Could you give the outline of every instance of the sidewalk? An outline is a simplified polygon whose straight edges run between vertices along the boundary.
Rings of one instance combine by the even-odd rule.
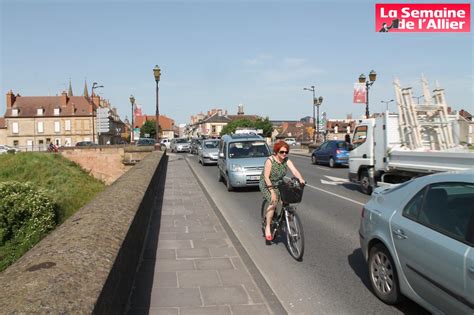
[[[158,208],[162,201],[162,210],[154,213],[148,237],[143,261],[139,270],[131,300],[129,314],[174,314],[178,315],[195,314],[274,314],[269,302],[261,292],[268,292],[263,285],[257,286],[257,282],[250,272],[248,266],[236,248],[239,244],[235,244],[219,219],[184,158],[177,156],[169,156],[163,200],[158,201]]]
[[[299,149],[290,147],[290,154],[293,154],[298,155],[311,157],[311,154],[306,147],[306,149]]]

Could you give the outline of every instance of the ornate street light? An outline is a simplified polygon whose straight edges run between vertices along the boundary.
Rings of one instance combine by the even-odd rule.
[[[91,95],[92,113],[92,127],[93,139],[93,143],[95,143],[95,126],[96,122],[94,118],[95,117],[94,112],[95,114],[95,106],[93,100],[94,94],[94,90],[98,88],[102,88],[105,86],[101,85],[97,85],[99,84],[97,82],[93,82],[92,88],[91,91]]]
[[[131,121],[131,134],[130,143],[131,145],[134,141],[134,109],[135,99],[133,95],[131,95],[130,98],[132,112]]]
[[[161,134],[160,126],[159,121],[159,83],[161,74],[161,70],[159,66],[157,65],[156,65],[153,70],[154,76],[156,83],[156,139],[158,144],[160,142]]]
[[[315,135],[318,135],[318,141],[319,139],[319,107],[323,101],[323,97],[321,96],[318,98],[315,97],[315,86],[311,86],[311,88],[304,88],[303,90],[311,91],[313,94],[313,142],[314,143],[316,142]],[[316,120],[315,113],[315,107],[317,107],[317,118]],[[315,133],[314,131],[315,129],[316,131]]]
[[[373,70],[371,70],[369,74],[369,81],[366,81],[366,76],[363,74],[362,73],[359,77],[359,83],[365,83],[366,87],[366,118],[369,118],[369,89],[373,84],[376,80],[376,72]]]

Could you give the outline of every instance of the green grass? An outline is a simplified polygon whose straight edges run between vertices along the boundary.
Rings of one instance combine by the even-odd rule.
[[[59,224],[60,224],[92,199],[98,193],[105,189],[105,184],[94,178],[82,169],[75,163],[64,158],[60,154],[40,153],[19,153],[15,154],[4,154],[0,155],[0,182],[15,180],[22,182],[31,182],[35,185],[48,191],[48,196],[56,202],[59,208]]]

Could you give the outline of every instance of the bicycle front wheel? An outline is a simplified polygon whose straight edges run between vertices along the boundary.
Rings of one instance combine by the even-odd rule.
[[[286,221],[287,248],[291,256],[296,260],[301,261],[304,253],[304,238],[303,227],[299,218],[296,212],[288,212],[287,216]]]

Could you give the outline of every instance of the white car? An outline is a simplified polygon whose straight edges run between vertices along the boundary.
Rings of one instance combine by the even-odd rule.
[[[1,145],[0,143],[0,154],[11,152],[14,153],[19,152],[19,150],[17,148],[11,147],[7,145]]]
[[[285,138],[284,141],[289,145],[293,145],[293,146],[297,144],[296,140],[294,139],[296,138]]]
[[[170,139],[165,138],[161,140],[160,143],[161,146],[165,146],[167,148],[165,149],[170,149],[170,145],[171,141]]]

